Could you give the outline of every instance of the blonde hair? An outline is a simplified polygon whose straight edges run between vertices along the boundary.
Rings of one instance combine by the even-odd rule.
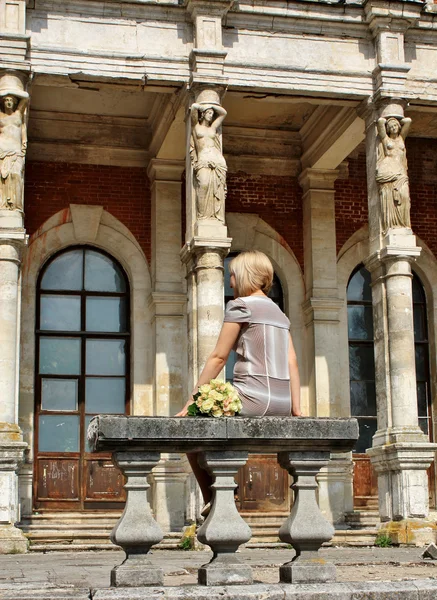
[[[274,271],[271,263],[269,259],[264,253],[255,250],[251,251],[246,251],[241,253],[231,260],[229,264],[229,273],[235,277],[237,298],[247,296],[258,290],[260,290],[266,294],[270,291],[273,281]]]

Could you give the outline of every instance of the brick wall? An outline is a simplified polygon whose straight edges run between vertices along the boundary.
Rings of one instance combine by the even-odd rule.
[[[51,216],[73,203],[80,204],[100,205],[125,225],[136,238],[150,263],[151,253],[151,212],[150,189],[145,169],[96,165],[83,165],[63,163],[34,162],[28,161],[26,165],[25,192],[25,224],[28,234],[32,234]]]
[[[418,138],[408,138],[406,144],[409,170],[411,205],[411,218],[413,231],[422,239],[437,257],[437,140]],[[349,177],[345,180],[338,180],[335,185],[336,191],[336,224],[337,252],[352,234],[368,222],[366,170],[365,155],[361,153],[357,158],[349,159]]]
[[[335,205],[336,235],[337,253],[352,234],[368,222],[367,184],[366,175],[366,159],[365,154],[360,154],[357,158],[349,159],[349,175],[347,179],[338,179],[335,184]]]
[[[437,140],[414,138],[409,138],[407,142],[407,153],[409,168],[411,207],[411,220],[414,233],[422,239],[437,257]]]
[[[249,175],[245,173],[240,172],[228,174],[228,195],[225,209],[230,212],[249,213],[256,213],[283,237],[294,253],[303,269],[303,230],[302,207],[302,191],[295,177],[281,177],[261,175]]]

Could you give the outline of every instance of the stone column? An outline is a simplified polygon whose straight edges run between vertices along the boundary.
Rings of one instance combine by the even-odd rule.
[[[154,159],[149,163],[148,174],[151,183],[152,201],[152,282],[153,290],[150,300],[150,306],[153,317],[154,341],[154,414],[160,416],[171,416],[177,413],[183,404],[186,393],[186,369],[187,365],[186,346],[186,296],[180,257],[182,234],[181,196],[182,188],[181,177],[185,166],[184,161],[158,159]],[[164,531],[180,531],[185,523],[184,505],[183,503],[186,475],[180,454],[162,454],[160,463],[151,473],[152,494],[154,513],[157,521]]]
[[[350,407],[342,405],[340,382],[341,376],[339,356],[339,313],[343,303],[338,295],[337,276],[337,261],[335,223],[335,182],[340,171],[333,169],[323,169],[307,168],[302,172],[299,181],[303,189],[304,248],[306,299],[304,306],[305,322],[307,330],[310,407],[310,415],[322,417],[332,417],[349,416]],[[350,457],[341,455],[328,467],[324,467],[318,479],[320,490],[320,500],[321,508],[326,517],[333,522],[344,522],[344,515],[352,509],[352,467]]]
[[[426,520],[428,513],[428,483],[426,471],[434,458],[436,444],[431,444],[418,426],[411,268],[420,251],[409,224],[409,197],[405,153],[403,141],[409,127],[409,120],[404,118],[405,102],[401,99],[380,99],[367,116],[367,130],[366,143],[368,188],[370,255],[365,264],[372,275],[372,294],[374,329],[378,429],[373,439],[373,446],[368,453],[378,476],[379,509],[383,532],[388,534],[395,543],[418,544],[435,541],[435,526]],[[396,182],[396,191],[386,181],[391,165],[390,161],[384,161],[384,141],[388,135],[392,136],[390,143],[399,153],[405,171]],[[390,132],[390,123],[394,124]]]
[[[214,347],[223,321],[224,295],[223,260],[229,251],[231,241],[227,235],[225,220],[226,178],[226,163],[223,155],[222,126],[226,113],[222,106],[222,100],[228,80],[224,77],[224,62],[227,52],[223,45],[222,26],[223,18],[234,4],[234,0],[188,0],[186,4],[187,16],[193,22],[193,48],[190,58],[191,73],[189,85],[190,96],[187,108],[186,147],[186,229],[185,244],[180,255],[186,266],[188,289],[188,354],[189,360],[187,394],[191,392],[208,357]],[[197,135],[197,123],[212,128],[215,148],[206,148],[201,136]],[[202,502],[198,491],[194,495],[190,492],[190,514],[194,511],[198,514]],[[189,490],[196,489],[196,485],[190,485]],[[211,109],[206,116],[206,108]]]
[[[191,116],[193,110],[201,114],[197,109],[192,109],[192,105],[221,107],[222,86],[193,85],[187,130],[187,151],[186,170],[187,176],[186,195],[187,222],[186,243],[181,256],[187,266],[190,303],[197,318],[194,327],[197,339],[192,339],[193,348],[190,355],[196,359],[197,366],[192,369],[193,386],[215,344],[223,322],[224,285],[223,268],[223,260],[230,248],[231,241],[227,236],[227,229],[224,218],[225,212],[226,184],[226,167],[222,153],[218,151],[213,158],[217,168],[209,173],[210,177],[217,178],[218,191],[216,197],[208,200],[208,207],[214,204],[218,207],[214,215],[203,211],[204,202],[199,203],[199,194],[203,193],[202,186],[202,179],[206,174],[199,167],[202,163],[202,147],[194,141],[193,122]],[[221,146],[221,127],[217,127],[217,144]],[[213,119],[221,117],[223,113],[215,111]],[[193,389],[188,382],[189,393]]]
[[[0,72],[0,107],[2,119],[13,115],[13,125],[18,129],[11,134],[0,125],[0,152],[4,149],[12,150],[13,154],[0,161],[2,167],[7,173],[0,185],[0,386],[1,393],[0,408],[0,553],[27,551],[27,541],[21,531],[14,526],[20,518],[17,471],[23,460],[23,454],[27,445],[23,441],[22,433],[18,425],[18,387],[20,279],[21,253],[27,239],[23,225],[23,177],[24,159],[27,142],[26,133],[26,110],[28,95],[24,88],[24,79],[20,73],[8,72]]]

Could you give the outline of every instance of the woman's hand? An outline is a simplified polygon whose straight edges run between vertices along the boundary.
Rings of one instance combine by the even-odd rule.
[[[175,417],[183,417],[187,416],[188,412],[188,407],[194,402],[194,398],[192,397],[191,397],[179,413],[176,414]]]

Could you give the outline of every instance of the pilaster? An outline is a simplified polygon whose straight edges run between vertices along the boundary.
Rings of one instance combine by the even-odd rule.
[[[179,254],[181,242],[181,178],[184,167],[183,161],[160,160],[154,159],[149,164],[148,175],[151,182],[152,200],[152,281],[153,291],[149,300],[154,328],[154,356],[155,366],[154,371],[155,415],[170,416],[179,410],[185,387],[184,337],[185,329],[185,312],[186,300],[182,276],[182,267]]]
[[[156,521],[164,532],[181,531],[185,523],[185,509],[184,502],[180,501],[185,497],[185,486],[188,475],[185,469],[183,456],[176,454],[163,454],[159,463],[153,470],[150,476],[152,491],[152,504],[154,508],[154,513]]]
[[[303,189],[304,249],[306,300],[303,307],[308,336],[309,348],[308,359],[310,378],[310,400],[311,414],[319,416],[339,416],[339,393],[337,382],[340,376],[338,355],[339,331],[339,313],[343,302],[338,298],[336,263],[334,185],[338,174],[338,170],[306,169],[301,175],[299,181]]]
[[[194,47],[191,54],[191,65],[192,69],[191,84],[226,84],[227,80],[223,75],[224,63],[227,53],[223,47],[222,38],[222,20],[235,3],[235,0],[187,0],[186,5],[188,13],[194,24]]]
[[[27,57],[30,46],[30,36],[26,34],[26,0],[0,0],[0,61],[3,67],[30,72],[30,65]]]
[[[382,0],[368,0],[364,7],[365,16],[374,38],[377,62],[377,66],[373,71],[374,85],[374,100],[386,98],[401,98],[405,97],[404,87],[410,67],[406,62],[405,57],[404,43],[406,31],[418,21],[424,4],[418,0],[413,0],[407,3],[403,2],[386,2]]]

